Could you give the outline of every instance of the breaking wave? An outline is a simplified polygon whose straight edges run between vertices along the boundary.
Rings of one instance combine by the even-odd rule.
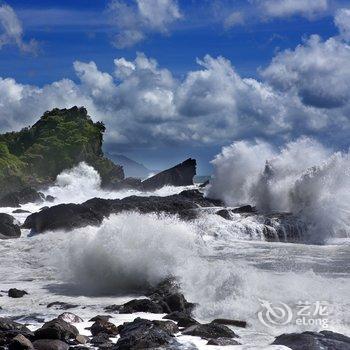
[[[222,199],[229,205],[252,203],[262,212],[290,212],[302,218],[307,223],[309,240],[313,242],[322,242],[330,237],[350,237],[350,153],[333,152],[311,138],[302,138],[294,142],[289,143],[279,150],[267,143],[262,141],[251,143],[244,141],[234,143],[230,146],[223,148],[222,152],[212,161],[215,169],[214,178],[208,192],[208,196]]]

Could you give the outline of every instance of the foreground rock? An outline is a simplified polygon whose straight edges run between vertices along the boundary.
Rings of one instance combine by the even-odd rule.
[[[212,323],[208,324],[199,324],[191,326],[181,332],[185,335],[197,336],[206,339],[229,338],[237,338],[238,336],[231,329],[224,325]]]
[[[121,350],[146,349],[152,348],[165,347],[171,344],[176,344],[174,337],[174,335],[178,330],[175,324],[170,321],[153,321],[137,318],[132,322],[125,323],[119,327],[120,337],[116,345],[116,349]]]
[[[193,178],[196,174],[196,160],[189,158],[183,162],[171,168],[161,172],[147,179],[142,182],[142,186],[143,190],[154,190],[162,187],[167,185],[176,186],[186,186],[193,185]]]
[[[31,341],[27,338],[21,334],[20,334],[15,337],[14,337],[9,345],[9,350],[30,350],[34,349],[34,347]]]
[[[183,191],[179,194],[163,197],[154,196],[146,197],[132,196],[121,199],[106,199],[94,198],[81,204],[62,204],[50,207],[39,212],[29,215],[25,221],[23,227],[32,230],[36,233],[41,233],[50,230],[56,230],[60,229],[69,230],[90,225],[99,225],[105,217],[125,211],[130,211],[135,210],[144,213],[149,213],[153,212],[158,213],[164,212],[170,214],[177,214],[184,219],[188,219],[196,217],[198,207],[209,207],[221,205],[220,201],[204,198],[202,194],[196,190]]]
[[[96,336],[102,333],[105,334],[112,336],[114,336],[118,334],[119,332],[117,327],[112,323],[105,320],[98,320],[91,326],[90,331],[93,336]]]
[[[311,332],[284,334],[278,336],[272,344],[275,345],[283,345],[288,347],[293,350],[346,350],[350,349],[350,338],[344,335],[337,333],[329,331],[322,331],[319,333],[315,332]]]
[[[56,339],[64,341],[68,341],[71,339],[75,339],[79,333],[76,327],[62,320],[57,318],[45,323],[43,326],[34,332],[36,339]]]
[[[177,311],[173,311],[175,312],[172,312],[163,317],[163,319],[167,319],[175,321],[179,327],[183,327],[187,328],[193,325],[199,324],[198,320],[197,322],[193,317],[192,318],[188,312]]]
[[[33,345],[36,350],[68,350],[69,348],[68,344],[62,341],[55,339],[57,340],[47,339],[41,339],[33,342]]]
[[[21,232],[20,227],[17,222],[15,218],[8,214],[2,213],[0,213],[0,239],[5,239],[18,238],[21,236]]]

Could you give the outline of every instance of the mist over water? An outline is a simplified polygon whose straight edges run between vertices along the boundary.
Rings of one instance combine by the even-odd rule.
[[[290,212],[302,218],[308,226],[309,241],[322,242],[329,238],[350,237],[350,153],[333,152],[314,140],[307,138],[302,138],[296,141],[288,143],[281,149],[276,149],[267,143],[262,141],[251,143],[244,141],[233,143],[230,147],[225,147],[222,151],[212,162],[215,168],[212,184],[208,191],[208,196],[224,200],[228,205],[251,204],[256,205],[261,212]]]

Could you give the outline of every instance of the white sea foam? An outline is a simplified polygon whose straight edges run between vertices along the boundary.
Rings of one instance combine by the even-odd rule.
[[[229,205],[251,203],[255,205],[262,211],[269,212],[273,211],[290,212],[300,216],[308,225],[309,240],[319,242],[332,237],[350,237],[350,153],[333,152],[312,139],[303,138],[289,143],[282,150],[277,150],[267,143],[259,141],[252,143],[242,141],[225,148],[213,161],[215,172],[212,184],[208,191],[209,196],[222,199]]]

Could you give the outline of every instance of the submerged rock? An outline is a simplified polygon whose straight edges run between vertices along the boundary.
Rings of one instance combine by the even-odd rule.
[[[89,225],[99,225],[105,217],[125,211],[138,211],[142,213],[162,213],[177,214],[184,219],[190,219],[196,217],[196,212],[199,207],[208,207],[220,205],[220,201],[204,198],[202,194],[197,190],[187,190],[177,194],[165,197],[153,196],[148,197],[136,196],[132,196],[121,199],[109,199],[93,198],[81,204],[60,204],[32,214],[28,216],[23,225],[24,228],[33,230],[36,233],[41,233],[50,230],[56,230],[61,229],[68,230]]]
[[[18,238],[21,236],[21,232],[20,227],[14,217],[8,214],[4,213],[0,213],[0,239],[5,239]]]
[[[27,292],[23,290],[19,290],[15,288],[13,288],[8,291],[8,296],[12,298],[22,298],[23,296],[28,294]]]
[[[57,309],[66,310],[78,307],[78,305],[74,304],[73,304],[57,301],[53,302],[52,302],[47,305],[47,308],[53,308]]]
[[[193,178],[196,174],[196,160],[189,158],[183,162],[171,168],[161,172],[147,179],[142,182],[142,188],[145,190],[154,190],[162,187],[167,185],[176,186],[184,186],[193,185]]]
[[[350,349],[350,338],[344,335],[337,333],[329,331],[322,331],[318,333],[316,332],[306,332],[300,333],[282,334],[276,338],[272,345],[283,345],[293,350],[320,350],[318,349],[327,350],[346,350]]]

